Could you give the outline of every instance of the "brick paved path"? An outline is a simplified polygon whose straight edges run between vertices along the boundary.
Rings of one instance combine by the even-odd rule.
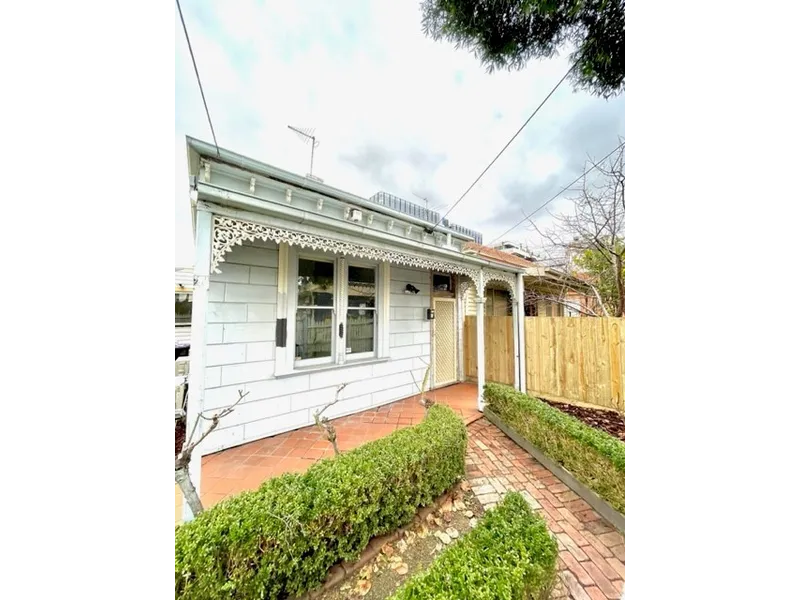
[[[493,506],[507,490],[516,490],[524,495],[535,509],[540,510],[559,543],[560,584],[553,595],[553,599],[596,600],[620,598],[624,579],[624,538],[563,483],[478,413],[474,406],[476,390],[474,385],[461,384],[437,390],[436,401],[451,406],[468,424],[469,440],[467,460],[467,476],[479,500],[487,507]],[[322,457],[333,454],[329,443],[322,441],[320,432],[311,426],[203,457],[201,489],[203,504],[209,506],[226,497],[246,489],[255,489],[264,480],[289,471],[302,471]],[[342,449],[346,450],[421,421],[424,411],[414,396],[382,407],[334,420]],[[181,519],[181,496],[176,486],[176,524]]]
[[[570,598],[576,600],[618,600],[623,590],[625,566],[624,538],[583,500],[485,418],[468,425],[467,477],[477,497],[485,507],[492,507],[507,490],[514,490],[523,494],[534,509],[541,513],[558,540],[559,550],[559,584],[551,597],[561,599]]]

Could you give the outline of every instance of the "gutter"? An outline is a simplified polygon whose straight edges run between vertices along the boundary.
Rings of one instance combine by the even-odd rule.
[[[360,197],[327,185],[318,183],[309,179],[246,157],[220,147],[218,158],[217,153],[217,147],[202,141],[187,136],[187,144],[199,154],[203,159],[213,163],[223,164],[249,172],[254,172],[279,183],[297,188],[316,195],[322,194],[398,220],[406,221],[417,225],[430,232],[436,232],[450,235],[455,238],[467,241],[475,241],[473,238],[440,225],[434,228],[432,223],[394,210]]]
[[[281,220],[291,223],[321,227],[329,232],[338,231],[362,238],[370,238],[378,242],[391,245],[402,251],[421,251],[444,260],[480,267],[524,273],[524,268],[517,268],[510,265],[502,265],[483,259],[466,255],[460,252],[437,247],[424,245],[420,242],[403,238],[347,222],[341,222],[326,216],[316,214],[293,206],[274,205],[270,202],[239,192],[232,191],[205,183],[198,183],[198,190],[204,198],[199,202],[212,203],[211,212],[219,215],[248,220],[247,216],[238,214],[241,209],[270,216],[270,221],[262,224],[269,226],[281,226]],[[221,201],[243,207],[238,209],[215,203]]]

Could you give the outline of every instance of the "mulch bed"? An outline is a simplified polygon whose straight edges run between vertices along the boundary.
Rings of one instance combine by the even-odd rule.
[[[177,457],[183,445],[186,433],[186,428],[185,419],[181,418],[175,420],[175,456]]]
[[[625,440],[625,425],[624,416],[612,411],[587,408],[559,402],[550,401],[543,398],[539,398],[545,403],[577,418],[592,427],[603,430],[624,442]]]
[[[300,600],[383,600],[393,595],[402,584],[415,575],[425,571],[443,550],[457,539],[451,535],[463,536],[476,525],[484,510],[472,491],[458,484],[447,493],[450,499],[420,511],[412,524],[401,529],[397,539],[382,546],[376,556],[368,547],[362,555],[362,559],[371,554],[367,560],[348,564],[345,576],[326,586],[303,596]],[[442,539],[438,537],[449,530],[449,534]]]

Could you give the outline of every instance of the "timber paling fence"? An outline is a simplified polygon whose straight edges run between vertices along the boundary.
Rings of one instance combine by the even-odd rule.
[[[624,379],[625,363],[625,318],[587,317],[525,317],[526,382],[528,394],[555,400],[584,403],[625,413]],[[484,318],[485,336],[486,380],[510,385],[514,385],[514,337],[513,318],[509,316]],[[475,316],[466,316],[464,328],[465,375],[471,379],[477,378],[477,322]]]

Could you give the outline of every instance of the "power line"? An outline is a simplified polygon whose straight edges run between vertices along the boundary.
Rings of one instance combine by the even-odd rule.
[[[575,62],[548,94],[540,104],[531,114],[528,118],[512,137],[489,164],[469,187],[453,205],[439,220],[433,227],[435,229],[450,213],[456,207],[500,157],[543,106],[573,70],[577,66],[577,62]]]
[[[615,152],[624,146],[626,142],[623,142],[598,161],[593,164],[593,166],[585,171],[574,180],[564,187],[552,197],[536,209],[529,214],[523,217],[519,222],[497,237],[488,244],[490,246],[495,242],[503,237],[523,223],[527,220],[534,214],[559,197],[564,192],[568,190],[573,185],[584,177],[593,170],[601,163]]]
[[[176,2],[187,43],[197,80],[212,135],[217,152],[217,156],[220,157],[220,152],[205,96],[202,84],[193,51],[188,32],[181,9],[180,0],[176,0]]]

